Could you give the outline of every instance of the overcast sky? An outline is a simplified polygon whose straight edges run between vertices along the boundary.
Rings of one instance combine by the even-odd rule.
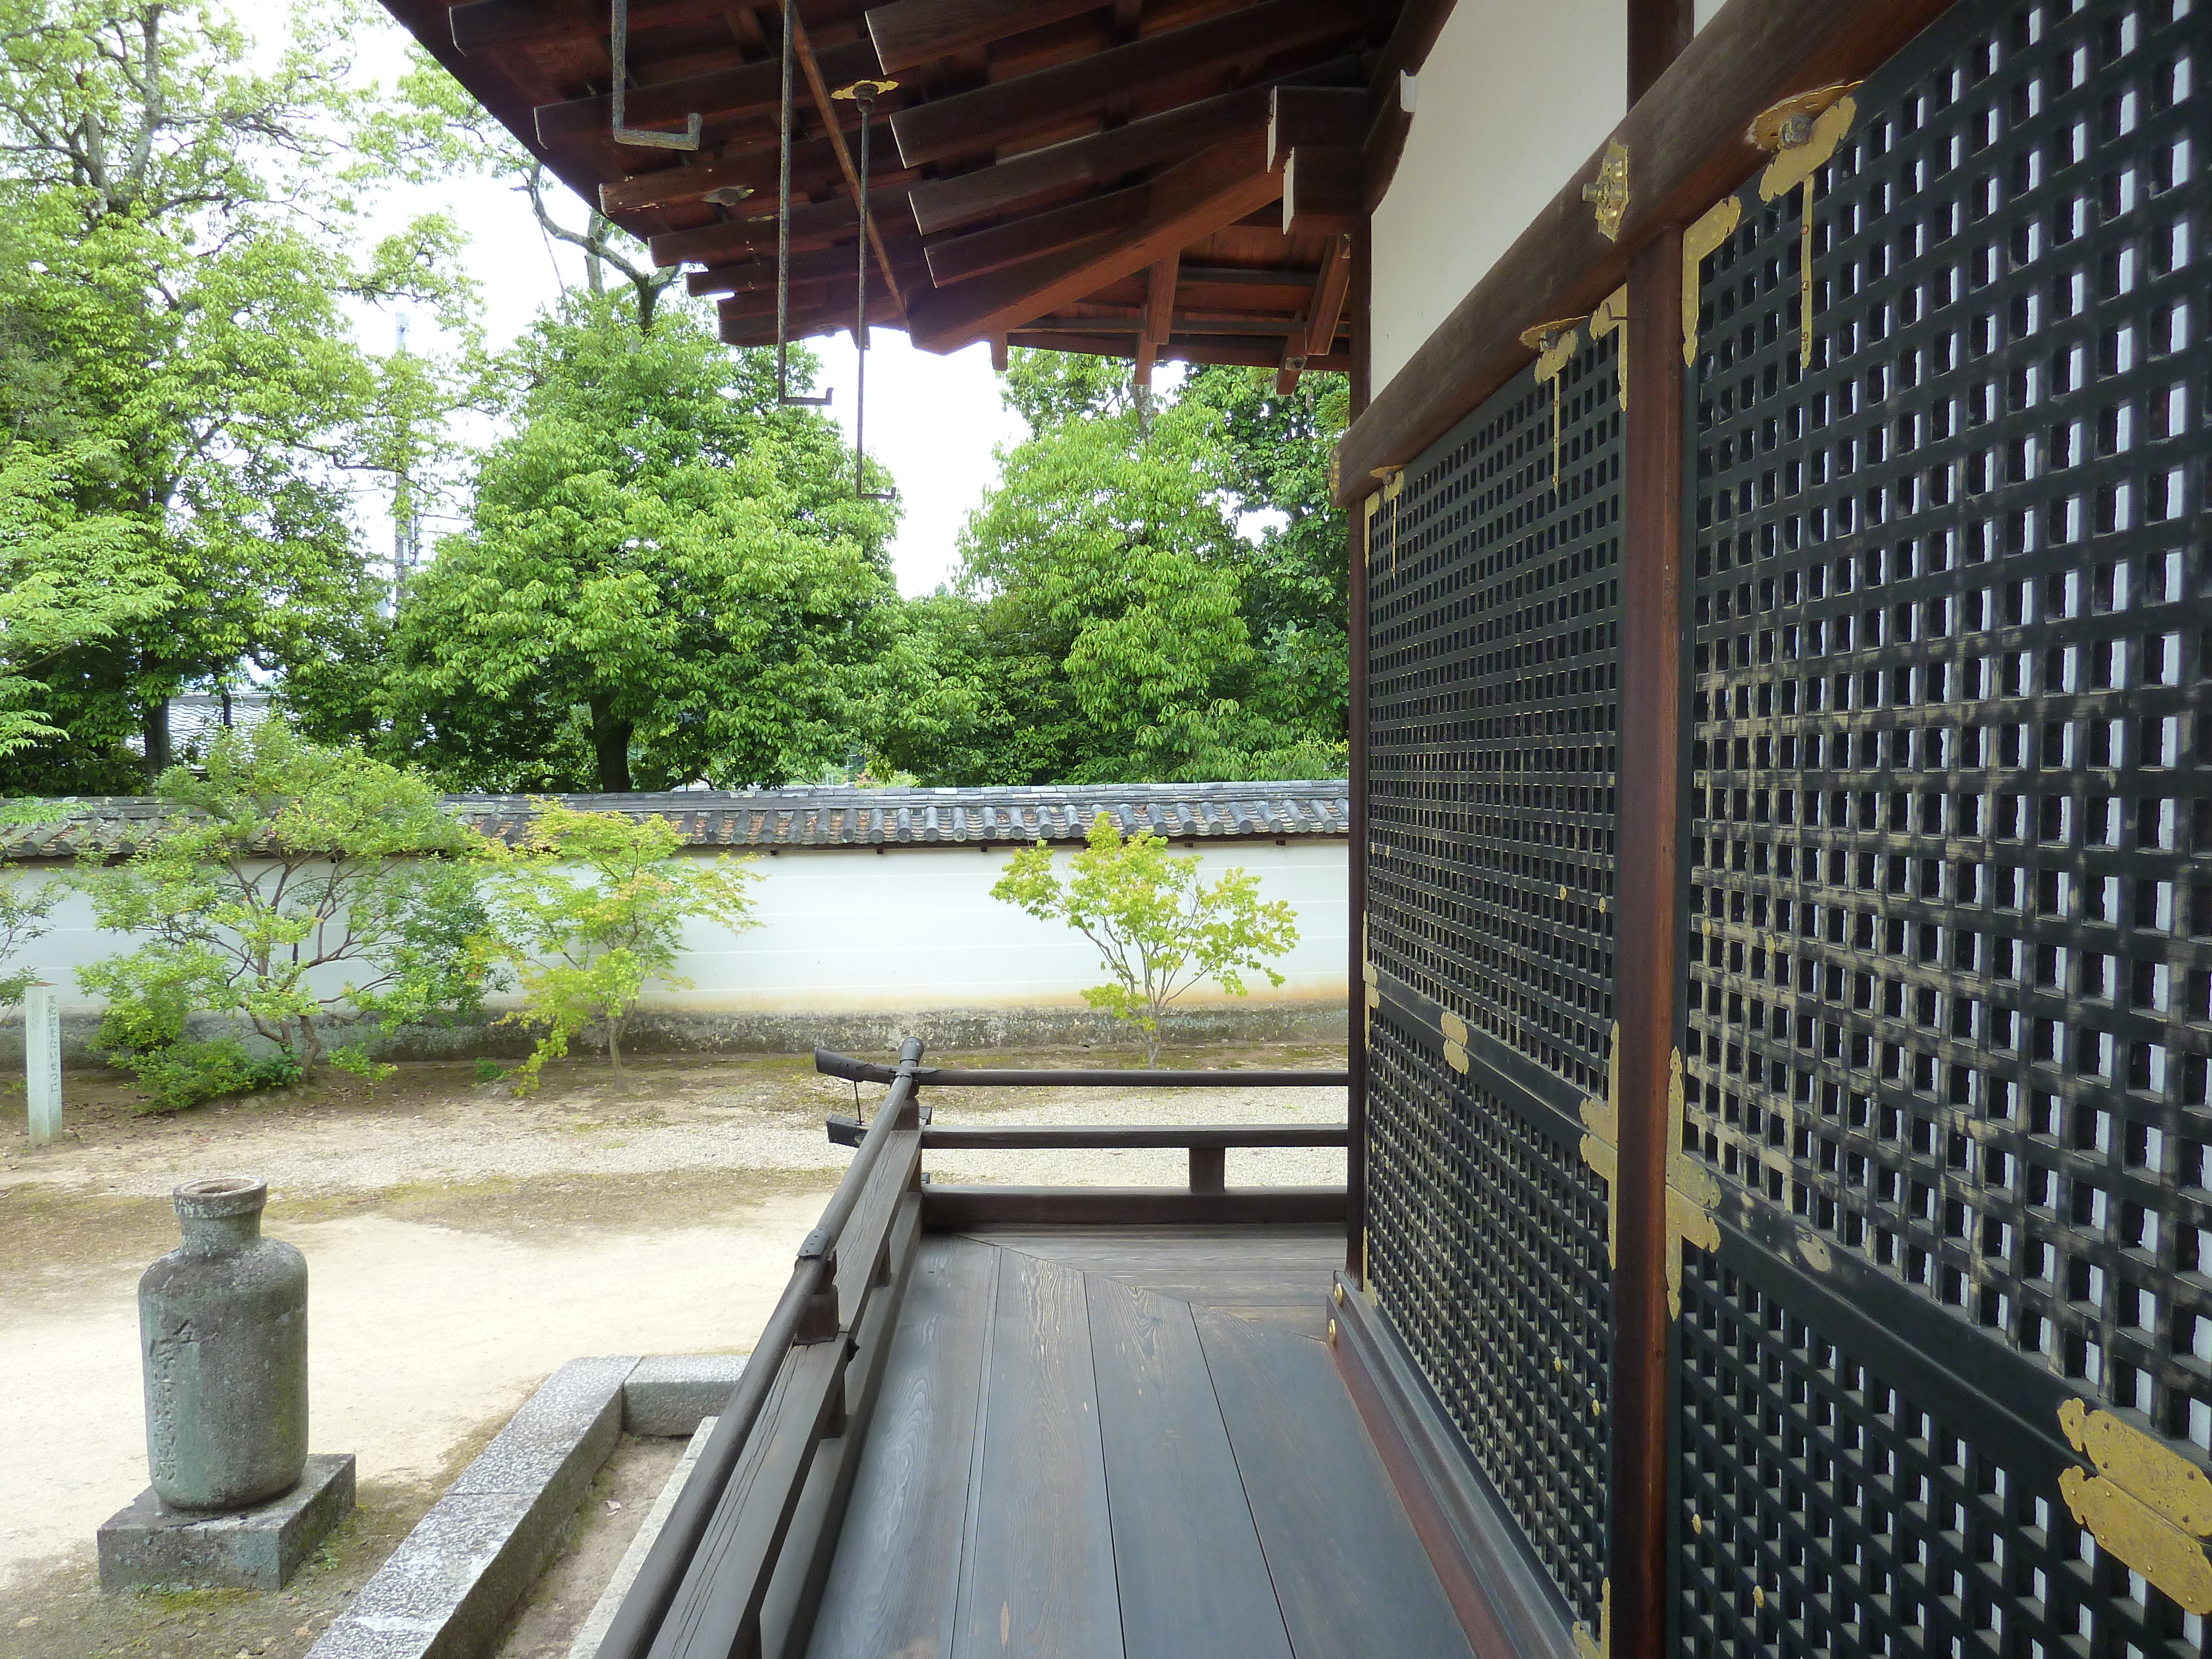
[[[905,511],[891,550],[902,593],[925,594],[949,578],[957,561],[955,543],[960,526],[997,475],[992,448],[1024,434],[1023,423],[1002,406],[985,345],[944,357],[915,351],[901,333],[878,327],[871,333],[866,434],[870,452],[890,469]],[[483,293],[488,328],[495,346],[509,341],[568,283],[582,283],[581,252],[543,238],[521,195],[498,181],[465,179],[432,187],[395,189],[371,227],[379,235],[420,213],[444,209],[471,232],[468,265]],[[856,357],[848,335],[811,341],[824,366],[819,388],[834,393],[830,412],[851,436]],[[386,18],[382,38],[361,40],[362,71],[390,86],[403,66],[406,32]],[[358,321],[364,344],[380,354],[392,348],[393,325],[390,316],[364,309]],[[380,548],[390,544],[388,493],[363,502],[369,534]],[[556,185],[562,218],[580,229],[584,206]],[[413,325],[418,344],[426,325],[418,319]]]

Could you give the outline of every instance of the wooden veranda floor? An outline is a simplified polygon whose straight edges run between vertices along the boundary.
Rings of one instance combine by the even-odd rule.
[[[809,1650],[817,1659],[1261,1659],[1468,1656],[1468,1645],[1338,1373],[1324,1337],[1330,1267],[1342,1256],[1338,1228],[1125,1227],[938,1234],[921,1244]]]

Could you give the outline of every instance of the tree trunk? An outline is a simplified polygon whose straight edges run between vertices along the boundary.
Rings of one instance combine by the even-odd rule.
[[[149,785],[173,764],[168,698],[161,697],[149,701],[144,710],[143,732],[146,775]]]
[[[624,1085],[620,1044],[624,1017],[619,1014],[609,1020],[607,1027],[608,1052],[617,1090],[620,1091]]]
[[[595,698],[592,703],[592,738],[596,759],[599,789],[604,793],[626,793],[633,791],[629,760],[629,746],[633,726],[629,720],[618,719],[612,714],[609,700]]]

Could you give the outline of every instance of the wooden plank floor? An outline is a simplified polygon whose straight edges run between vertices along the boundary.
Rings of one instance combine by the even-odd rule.
[[[1387,1651],[1396,1659],[1470,1659],[1470,1650],[1324,1346],[1330,1271],[1341,1259],[1342,1233],[1331,1227],[995,1231],[924,1241],[808,1654],[818,1659],[1344,1659]]]

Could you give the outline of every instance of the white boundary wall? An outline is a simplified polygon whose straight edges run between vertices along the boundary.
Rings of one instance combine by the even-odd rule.
[[[937,1009],[1013,1010],[1082,1007],[1081,988],[1103,981],[1095,951],[1070,928],[1037,921],[988,895],[1012,857],[1012,848],[928,845],[783,848],[754,854],[756,928],[736,934],[709,922],[690,927],[678,972],[695,981],[695,989],[648,988],[647,1009],[680,1015],[902,1013]],[[1344,1005],[1347,991],[1346,842],[1338,836],[1291,836],[1282,845],[1260,838],[1198,845],[1202,880],[1240,866],[1258,876],[1262,898],[1289,900],[1298,915],[1299,944],[1275,965],[1287,982],[1275,988],[1257,975],[1247,979],[1250,1005]],[[64,1012],[86,1017],[101,1006],[76,984],[75,969],[131,947],[131,941],[97,930],[84,897],[72,895],[57,908],[51,930],[21,951],[20,960],[58,987]],[[1237,1002],[1206,986],[1193,991],[1177,1006],[1195,1008]],[[33,867],[31,879],[52,879],[56,872]],[[1055,863],[1064,867],[1072,848],[1055,849]]]

